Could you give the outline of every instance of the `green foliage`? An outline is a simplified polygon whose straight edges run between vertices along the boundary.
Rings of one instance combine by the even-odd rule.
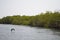
[[[60,28],[60,12],[51,12],[47,11],[46,13],[41,13],[40,15],[32,16],[21,16],[17,15],[4,17],[1,19],[0,18],[0,23],[6,24],[10,24],[23,25],[37,26],[36,27],[38,26],[39,27],[52,28]]]
[[[2,24],[2,19],[0,19],[0,24]]]

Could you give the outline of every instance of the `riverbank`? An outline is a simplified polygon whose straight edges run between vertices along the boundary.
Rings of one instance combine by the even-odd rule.
[[[3,17],[4,18],[0,19],[0,24],[7,24],[20,25],[25,25],[34,27],[38,27],[51,28],[60,29],[60,12],[51,12],[47,11],[46,13],[41,13],[40,15],[32,16],[27,16],[23,15],[25,16],[16,15]]]

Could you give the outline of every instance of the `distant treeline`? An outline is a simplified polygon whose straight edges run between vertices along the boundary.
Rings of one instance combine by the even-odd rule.
[[[60,12],[51,12],[47,11],[46,13],[42,13],[38,15],[34,16],[23,16],[17,15],[4,17],[1,19],[0,20],[0,24],[9,24],[22,25],[27,25],[36,27],[40,27],[51,28],[58,28],[56,29],[60,28]]]

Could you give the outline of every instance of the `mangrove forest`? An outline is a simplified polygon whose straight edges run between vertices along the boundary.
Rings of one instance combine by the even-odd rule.
[[[60,29],[60,12],[54,12],[46,11],[48,12],[37,14],[39,15],[31,16],[27,16],[23,15],[23,16],[18,15],[8,16],[1,18],[0,19],[0,24],[8,24],[21,25],[27,25],[35,27],[39,27],[52,28]]]

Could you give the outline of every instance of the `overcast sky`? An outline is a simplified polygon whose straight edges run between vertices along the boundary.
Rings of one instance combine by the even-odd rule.
[[[29,16],[33,15],[36,15],[40,13],[40,12],[51,11],[60,10],[60,0],[0,0],[0,18],[5,16],[14,15],[31,15]]]

